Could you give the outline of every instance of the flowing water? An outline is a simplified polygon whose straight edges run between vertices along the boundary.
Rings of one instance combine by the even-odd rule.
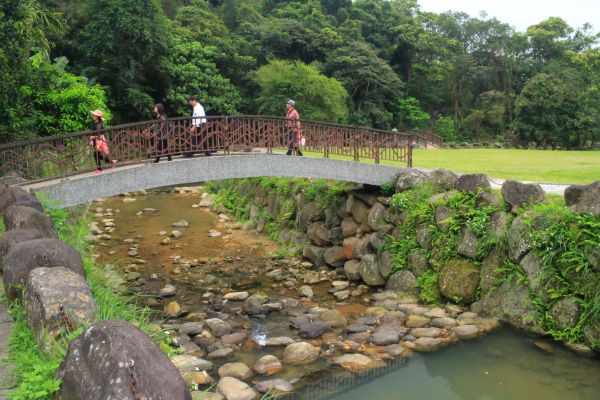
[[[308,366],[286,367],[283,372],[275,376],[295,383],[296,392],[289,398],[311,400],[323,399],[338,400],[388,399],[499,400],[529,399],[538,400],[600,399],[600,361],[577,355],[546,339],[534,338],[506,328],[471,341],[462,341],[433,353],[413,353],[412,357],[386,363],[382,366],[358,373],[330,366],[323,358]],[[236,290],[260,291],[277,300],[297,297],[295,289],[289,291],[263,270],[266,263],[275,268],[287,268],[287,260],[279,260],[273,265],[269,255],[276,251],[276,246],[263,236],[241,229],[235,223],[226,221],[205,209],[190,207],[201,200],[198,194],[177,194],[167,189],[136,197],[133,202],[124,202],[122,197],[111,198],[94,206],[103,208],[104,215],[95,219],[112,218],[117,228],[110,240],[97,245],[98,262],[111,264],[126,277],[133,272],[141,277],[129,280],[132,292],[155,294],[168,282],[177,286],[177,296],[166,300],[150,298],[149,306],[161,311],[166,301],[175,299],[189,313],[206,311],[208,305],[218,311],[218,304],[212,304],[207,292],[216,292],[224,286]],[[261,355],[270,354],[281,357],[282,349],[266,348],[259,346],[270,336],[296,336],[282,313],[271,313],[265,319],[255,318],[240,320],[238,324],[251,331],[249,339],[235,355],[221,362],[241,361],[251,366]],[[326,307],[335,307],[331,297],[327,295],[328,284],[314,286],[315,302]],[[336,308],[348,317],[357,317],[365,308],[359,297],[355,302]],[[168,234],[175,229],[180,230],[184,235],[166,246],[159,243],[168,236],[158,234],[163,230]],[[171,224],[183,219],[190,223],[186,228],[173,228]],[[208,237],[211,228],[223,233],[218,237]]]

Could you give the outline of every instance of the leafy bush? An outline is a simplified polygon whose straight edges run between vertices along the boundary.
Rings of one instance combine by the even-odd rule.
[[[440,296],[438,284],[439,282],[439,275],[436,271],[428,270],[423,273],[422,275],[417,278],[417,287],[419,290],[419,299],[426,303],[434,303],[440,300]]]
[[[388,197],[394,195],[395,191],[395,184],[392,182],[387,182],[383,184],[382,184],[380,188],[381,194]]]

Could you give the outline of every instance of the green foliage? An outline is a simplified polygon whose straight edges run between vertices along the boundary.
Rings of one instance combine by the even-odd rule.
[[[390,197],[390,196],[394,195],[395,191],[395,183],[393,182],[387,182],[383,184],[382,184],[380,188],[380,191],[382,195]]]
[[[260,89],[256,102],[259,112],[264,114],[277,115],[285,114],[285,106],[287,99],[291,98],[295,100],[302,119],[335,122],[345,122],[347,114],[346,100],[348,96],[346,91],[336,79],[322,75],[314,65],[307,65],[300,62],[272,61],[270,63],[259,68],[256,73],[256,81]]]
[[[424,129],[428,127],[431,116],[421,108],[420,103],[415,97],[409,97],[404,99],[398,99],[397,102],[398,117],[400,125],[403,129],[413,130]]]
[[[456,134],[454,120],[453,118],[446,116],[441,116],[436,120],[434,128],[436,134],[440,136],[447,142],[456,142]]]
[[[426,303],[434,303],[440,300],[440,295],[438,286],[439,282],[439,274],[432,270],[427,270],[421,275],[417,278],[417,286],[416,286],[419,290],[419,300]]]
[[[396,271],[405,270],[408,266],[408,256],[412,251],[421,249],[417,242],[414,233],[410,232],[407,232],[399,238],[388,236],[385,243],[384,248],[392,253],[392,271]]]
[[[434,206],[427,201],[436,192],[433,186],[427,184],[423,184],[392,196],[390,200],[390,205],[395,208],[398,213],[408,212],[404,219],[404,223],[408,226],[414,227],[418,224],[432,223],[434,220]]]

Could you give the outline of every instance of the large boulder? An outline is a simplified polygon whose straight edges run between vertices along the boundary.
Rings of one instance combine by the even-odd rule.
[[[458,179],[457,175],[450,171],[443,169],[436,169],[429,174],[429,183],[435,187],[441,190],[450,190],[455,188]]]
[[[450,227],[451,218],[453,213],[451,207],[441,206],[436,208],[435,213],[435,221],[436,225],[440,230],[445,231]]]
[[[502,195],[506,203],[510,205],[512,213],[516,213],[521,205],[536,204],[541,202],[544,200],[545,194],[543,190],[539,184],[526,184],[512,180],[508,180],[503,183],[501,190]]]
[[[68,351],[59,368],[56,377],[62,381],[60,391],[56,397],[61,400],[69,400],[142,399],[170,400],[174,399],[191,400],[191,395],[183,378],[164,352],[156,346],[148,336],[129,322],[119,320],[101,321],[91,326],[80,336],[69,344]]]
[[[385,224],[383,217],[386,209],[381,203],[377,202],[372,207],[368,214],[367,221],[369,228],[373,231],[378,231],[381,227],[381,226]]]
[[[64,267],[57,267],[53,268],[35,268],[30,274],[23,298],[23,303],[26,310],[28,325],[34,332],[38,343],[42,348],[49,350],[54,339],[64,333],[81,326],[87,327],[93,323],[98,308],[87,283],[83,277]]]
[[[325,216],[324,211],[316,202],[302,203],[302,199],[298,200],[296,218],[296,222],[299,227],[304,230],[308,228],[311,223],[324,219]]]
[[[379,271],[376,256],[372,254],[368,254],[363,256],[360,263],[360,270],[359,270],[361,277],[366,284],[370,286],[381,286],[385,284],[385,280]]]
[[[217,387],[217,393],[223,396],[227,400],[253,400],[258,397],[258,393],[247,384],[235,378],[231,377],[225,377],[219,380]]]
[[[246,314],[251,315],[256,315],[265,313],[267,310],[263,305],[269,301],[268,297],[263,295],[258,294],[254,294],[246,299],[243,305],[243,309]]]
[[[322,321],[326,323],[329,328],[345,328],[348,324],[347,320],[342,313],[334,309],[330,309],[332,310],[327,310],[320,315],[319,318]]]
[[[542,268],[541,265],[541,261],[534,251],[530,251],[522,258],[519,264],[523,269],[526,273],[528,278],[529,286],[532,290],[536,290],[540,286],[539,277]]]
[[[504,252],[499,248],[495,246],[490,252],[484,259],[481,266],[480,277],[480,286],[483,291],[486,291],[493,288],[496,284],[498,280],[497,271],[502,264],[503,260],[505,256]]]
[[[408,267],[408,270],[412,272],[415,277],[418,277],[424,273],[428,268],[428,263],[426,255],[422,251],[416,250],[412,250],[408,255],[407,263]]]
[[[371,238],[367,235],[360,238],[356,237],[351,237],[344,239],[343,244],[344,254],[347,259],[352,259],[354,258],[359,259],[368,254],[368,250],[370,239]]]
[[[580,212],[587,212],[595,215],[600,216],[600,180],[588,185],[572,185],[566,188],[564,195],[566,205],[573,207],[574,210]]]
[[[349,281],[357,281],[361,279],[360,270],[360,261],[355,259],[347,261],[344,265],[344,271]]]
[[[360,225],[366,222],[370,209],[369,205],[364,202],[353,195],[349,196],[347,206],[352,216],[356,223]]]
[[[386,279],[391,275],[393,266],[393,254],[389,251],[386,250],[381,253],[378,260],[378,268],[381,275]]]
[[[456,184],[457,189],[462,192],[477,192],[478,190],[491,191],[491,186],[488,177],[484,174],[467,174],[459,177]]]
[[[422,224],[416,228],[416,241],[422,248],[427,249],[432,249],[432,241],[434,233],[434,228],[427,224]]]
[[[304,365],[309,364],[313,362],[319,357],[320,353],[320,349],[306,342],[297,342],[289,345],[284,349],[283,356],[283,360],[284,364],[300,365]]]
[[[439,276],[439,288],[442,295],[449,299],[456,300],[462,303],[467,304],[472,303],[475,298],[476,291],[479,284],[479,275],[475,266],[466,260],[460,259],[452,259],[442,266]]]
[[[310,224],[307,230],[307,234],[312,243],[318,246],[328,246],[332,244],[329,235],[329,229],[324,222],[317,222]]]
[[[342,235],[343,233],[344,238],[355,236],[358,231],[359,225],[354,221],[355,220],[351,217],[342,220],[341,225]]]
[[[328,265],[336,267],[343,265],[346,260],[347,260],[344,251],[343,247],[339,246],[335,246],[329,248],[324,252],[323,257],[324,262]]]
[[[37,229],[46,237],[58,237],[56,229],[50,217],[39,211],[30,207],[13,205],[13,206],[8,207],[4,213],[4,222],[5,230],[7,231],[19,229]]]
[[[416,288],[417,281],[415,277],[412,272],[406,270],[402,270],[396,272],[390,276],[387,282],[386,286],[386,290],[390,291],[405,292],[410,292],[415,293],[417,289]]]
[[[32,270],[39,267],[53,268],[54,267],[64,267],[84,277],[84,271],[83,262],[81,256],[77,250],[58,240],[45,238],[27,241],[14,246],[4,258],[4,271],[3,280],[8,299],[12,301],[20,296],[22,288],[26,286],[29,275]]]
[[[2,272],[4,267],[3,261],[6,254],[17,244],[32,240],[43,238],[43,233],[35,229],[16,229],[4,233],[0,239],[0,272]]]
[[[409,189],[420,185],[426,182],[429,176],[426,173],[416,169],[408,168],[404,168],[396,175],[396,192],[402,192]]]
[[[19,198],[31,196],[28,192],[21,188],[17,186],[0,186],[0,214],[3,214],[7,208],[15,204],[15,203]]]
[[[595,321],[591,321],[584,327],[583,332],[585,343],[596,350],[596,351],[600,353],[600,319]]]
[[[532,244],[528,228],[524,223],[521,217],[516,217],[513,221],[508,233],[508,249],[509,257],[512,261],[519,262],[531,249]]]

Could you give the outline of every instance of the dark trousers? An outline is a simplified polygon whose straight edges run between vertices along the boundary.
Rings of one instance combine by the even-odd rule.
[[[288,151],[299,151],[299,148],[297,134],[295,130],[296,129],[290,129],[288,132]]]
[[[111,162],[110,157],[98,151],[94,151],[94,158],[96,163],[96,167],[98,170],[102,170],[101,164],[102,162],[103,161],[108,164],[112,163]]]

